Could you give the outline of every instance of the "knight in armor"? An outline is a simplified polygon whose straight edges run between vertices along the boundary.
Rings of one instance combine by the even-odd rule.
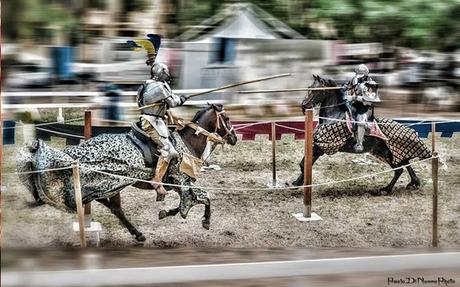
[[[169,131],[165,121],[165,117],[168,109],[182,105],[186,100],[186,96],[178,96],[173,93],[169,85],[170,80],[170,76],[168,68],[164,63],[154,63],[151,67],[151,79],[146,81],[139,89],[137,95],[137,103],[140,108],[145,107],[142,111],[140,118],[142,129],[149,135],[159,148],[160,153],[155,170],[155,174],[153,181],[158,182],[162,182],[163,178],[166,173],[171,160],[178,157],[178,153],[169,139]],[[161,184],[156,184],[154,187],[159,194],[166,194],[167,192]]]
[[[364,149],[363,144],[365,134],[370,128],[370,121],[373,120],[374,114],[374,108],[373,103],[380,101],[377,91],[377,83],[370,78],[369,74],[369,70],[366,65],[362,64],[355,69],[355,76],[348,82],[343,85],[341,91],[342,95],[342,99],[344,102],[349,115],[353,122],[353,128],[355,135],[356,142],[354,146],[355,152],[363,152]]]

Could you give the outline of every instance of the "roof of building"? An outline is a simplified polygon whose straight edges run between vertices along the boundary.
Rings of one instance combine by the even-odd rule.
[[[226,4],[218,13],[202,22],[198,25],[191,28],[178,37],[184,41],[191,41],[202,40],[211,37],[236,38],[243,38],[248,39],[252,38],[265,39],[304,39],[306,38],[258,6],[251,3],[234,3],[232,4]]]

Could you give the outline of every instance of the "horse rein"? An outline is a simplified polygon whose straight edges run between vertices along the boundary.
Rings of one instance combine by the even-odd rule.
[[[233,131],[234,131],[234,127],[232,125],[230,129],[229,129],[223,116],[221,115],[225,115],[225,111],[223,108],[222,111],[218,112],[219,111],[215,111],[216,115],[216,127],[214,133],[217,134],[217,132],[220,128],[220,124],[223,127],[226,133],[222,138],[222,140],[226,140],[228,136],[230,136]]]
[[[218,127],[215,131],[216,132],[212,133],[205,129],[200,126],[196,123],[179,118],[174,116],[170,113],[169,112],[168,117],[170,117],[172,123],[176,125],[178,131],[179,130],[180,130],[187,126],[195,130],[195,135],[202,135],[206,137],[207,137],[207,141],[209,141],[213,142],[217,144],[225,144],[225,139],[228,135],[226,134],[224,138],[217,134]],[[219,123],[219,119],[216,119],[216,127]]]

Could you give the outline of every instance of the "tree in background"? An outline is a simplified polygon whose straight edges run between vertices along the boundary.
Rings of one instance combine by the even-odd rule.
[[[4,1],[2,4],[3,35],[9,40],[16,40],[27,41],[32,39],[40,41],[56,41],[60,44],[67,44],[70,40],[65,34],[77,25],[76,17],[72,14],[72,9],[67,9],[67,5],[69,1],[56,1],[34,0],[16,0],[14,1]]]
[[[454,50],[460,48],[460,16],[460,2],[456,0],[435,1],[429,0],[364,0],[360,1],[348,0],[249,0],[240,2],[249,2],[257,5],[286,23],[291,27],[311,39],[339,39],[351,42],[381,42],[387,45],[396,45],[422,49]],[[224,4],[233,3],[239,1],[197,0],[186,0],[179,10],[178,23],[182,32],[190,26],[198,24],[205,19],[211,16]]]

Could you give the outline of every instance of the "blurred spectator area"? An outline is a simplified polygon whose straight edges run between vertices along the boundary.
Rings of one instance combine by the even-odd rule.
[[[437,19],[444,13],[450,13],[446,7],[416,5],[407,11],[405,0],[390,7],[370,7],[367,0],[360,7],[346,1],[335,0],[328,4],[332,9],[325,9],[325,1],[309,3],[271,0],[264,2],[213,1],[113,0],[62,1],[46,0],[18,0],[5,2],[3,11],[6,44],[2,44],[3,77],[5,89],[82,90],[95,91],[101,82],[116,82],[121,89],[137,89],[138,84],[149,76],[149,69],[145,64],[145,51],[134,52],[126,44],[126,40],[144,37],[148,33],[159,33],[164,36],[157,60],[167,64],[173,77],[172,85],[173,89],[188,89],[209,88],[274,74],[293,73],[292,77],[279,79],[243,86],[239,90],[307,87],[312,82],[312,73],[333,79],[339,84],[351,79],[356,64],[365,63],[370,69],[371,75],[382,88],[403,89],[405,94],[410,93],[408,100],[414,103],[458,102],[459,70],[459,57],[451,43],[456,34],[452,31],[452,37],[442,38],[436,44],[443,45],[444,53],[426,48],[437,32],[429,27],[417,27],[411,22],[423,12]],[[240,95],[233,91],[211,94],[196,98],[198,100],[223,100],[234,103],[245,104],[297,102],[302,94],[266,94]],[[409,41],[412,36],[397,32],[401,29],[420,29],[420,41]],[[383,25],[390,10],[396,17],[394,21],[408,24],[396,27]],[[70,51],[66,61],[58,61],[58,56],[50,51],[59,46],[62,51]],[[69,65],[69,69],[57,69],[56,65]],[[349,11],[361,11],[352,18]],[[405,13],[414,18],[400,18]],[[59,75],[56,71],[70,71]],[[370,25],[365,29],[359,24]],[[373,14],[368,11],[380,11]],[[444,23],[448,27],[453,23]]]

